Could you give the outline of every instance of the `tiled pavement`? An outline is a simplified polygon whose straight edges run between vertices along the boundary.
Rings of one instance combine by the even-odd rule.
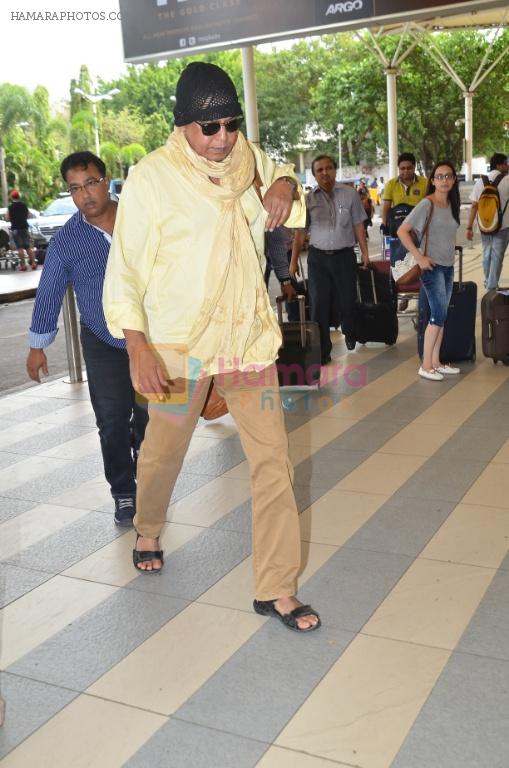
[[[437,384],[416,379],[415,332],[405,320],[397,346],[369,345],[347,354],[339,334],[329,378],[319,393],[286,395],[286,412],[301,520],[304,563],[299,595],[320,609],[324,627],[318,632],[302,637],[252,613],[248,471],[231,418],[198,427],[171,505],[162,542],[168,556],[162,576],[136,576],[129,557],[135,536],[113,526],[112,505],[102,473],[94,422],[85,386],[54,382],[0,399],[0,448],[1,692],[7,703],[7,719],[0,733],[1,768],[161,767],[180,768],[506,768],[509,764],[509,370],[479,356],[476,364],[464,364],[462,376]],[[480,280],[478,252],[467,252],[466,276]]]

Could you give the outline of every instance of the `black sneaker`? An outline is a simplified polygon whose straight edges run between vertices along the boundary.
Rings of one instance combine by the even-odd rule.
[[[117,525],[124,526],[132,526],[136,510],[135,497],[131,496],[127,497],[114,497],[115,507],[114,520]]]

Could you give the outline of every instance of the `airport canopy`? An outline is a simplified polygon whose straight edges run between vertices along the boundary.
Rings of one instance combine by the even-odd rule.
[[[400,65],[417,45],[421,45],[459,86],[465,99],[465,159],[467,168],[466,177],[471,178],[473,136],[472,101],[475,89],[507,53],[509,46],[493,61],[489,62],[489,50],[480,63],[471,83],[464,83],[454,69],[454,63],[448,62],[434,44],[431,32],[450,31],[472,28],[497,30],[508,23],[509,6],[507,0],[418,0],[412,5],[406,0],[344,0],[340,2],[320,0],[120,0],[125,57],[126,62],[137,63],[241,46],[242,52],[247,131],[250,140],[259,141],[253,56],[250,45],[300,37],[353,30],[378,58],[383,66],[387,81],[389,163],[391,175],[395,174],[397,163],[397,114],[396,81]],[[400,40],[394,55],[388,61],[378,41],[386,35],[400,35]],[[491,39],[491,47],[496,37],[494,32]]]
[[[432,29],[479,27],[496,25],[502,8],[507,8],[507,0],[416,0],[415,4],[404,0],[345,0],[338,2],[322,0],[120,0],[122,30],[126,61],[134,63],[169,57],[177,57],[199,52],[263,43],[285,39],[365,28],[397,29],[407,22],[425,22]]]

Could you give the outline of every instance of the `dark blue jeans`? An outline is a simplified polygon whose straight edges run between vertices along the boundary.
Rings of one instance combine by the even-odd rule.
[[[81,324],[81,341],[87,372],[89,391],[99,433],[105,476],[110,486],[113,497],[131,496],[136,494],[136,466],[138,453],[148,420],[148,410],[133,389],[130,377],[128,353],[124,350],[113,347],[99,340],[85,325]]]
[[[308,286],[310,297],[311,320],[317,322],[320,329],[321,349],[322,359],[326,359],[330,354],[332,347],[330,336],[330,327],[332,308],[335,304],[339,308],[342,330],[345,337],[355,338],[355,315],[356,293],[357,265],[355,253],[353,248],[346,248],[330,252],[322,251],[311,246],[308,255]]]

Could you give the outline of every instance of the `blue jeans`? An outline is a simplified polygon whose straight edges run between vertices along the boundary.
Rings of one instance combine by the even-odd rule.
[[[488,290],[497,289],[503,264],[504,255],[509,242],[509,226],[492,235],[481,235],[481,239],[483,251],[483,268],[485,280],[485,288]]]
[[[441,327],[445,325],[446,316],[452,292],[454,276],[454,266],[446,267],[441,265],[435,264],[432,270],[423,270],[421,276],[421,281],[427,297],[430,308],[430,315],[429,324],[435,325]]]
[[[128,354],[125,349],[118,349],[99,340],[86,325],[81,324],[81,341],[87,372],[89,392],[98,427],[105,474],[113,497],[134,496],[136,492],[136,469],[137,457],[148,420],[148,410],[146,405],[140,404],[140,396],[135,394],[130,378]]]

